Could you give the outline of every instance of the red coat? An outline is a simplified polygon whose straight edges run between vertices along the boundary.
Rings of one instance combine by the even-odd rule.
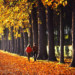
[[[31,53],[32,52],[32,48],[31,47],[27,47],[25,51],[28,53]]]

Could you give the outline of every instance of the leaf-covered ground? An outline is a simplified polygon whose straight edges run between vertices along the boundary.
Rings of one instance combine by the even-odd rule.
[[[71,60],[70,59],[66,59],[65,62],[67,63],[64,64],[59,64],[59,62],[54,62],[42,61],[42,60],[34,62],[32,57],[30,62],[28,62],[27,57],[25,57],[14,54],[1,51],[0,52],[0,75],[75,75],[75,68],[69,67],[69,64],[71,64],[67,62],[71,62]]]

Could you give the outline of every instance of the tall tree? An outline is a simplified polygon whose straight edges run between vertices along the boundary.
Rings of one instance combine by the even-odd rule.
[[[17,53],[20,54],[20,37],[18,37],[17,40]],[[20,30],[18,30],[19,36],[20,34]]]
[[[46,17],[45,8],[41,1],[42,0],[38,0],[38,6],[39,14],[39,18],[38,31],[38,45],[39,55],[38,59],[47,59],[48,58],[47,53],[46,47],[47,43],[46,36]]]
[[[2,49],[3,51],[5,46],[4,43],[4,34],[2,37],[2,46],[1,44]]]
[[[37,8],[34,3],[32,7],[32,13],[31,11],[32,17],[32,26],[33,38],[33,45],[35,42],[37,46],[38,44],[38,23],[37,12]]]
[[[11,48],[11,52],[14,52],[14,38],[13,27],[11,27],[11,41],[12,45]]]
[[[50,6],[47,6],[48,16],[48,22],[47,26],[48,30],[48,41],[49,53],[49,60],[52,61],[56,61],[55,53],[54,44],[54,32],[53,19],[53,8],[52,10]]]
[[[1,39],[0,41],[0,50],[1,48]]]
[[[71,67],[75,67],[75,0],[72,0],[72,44],[73,52],[72,56],[73,54],[72,58],[72,62],[70,66]]]
[[[14,53],[17,53],[17,38],[14,38]]]
[[[9,29],[5,28],[4,33],[5,43],[4,41],[5,45],[5,52],[7,49],[7,44],[8,34],[7,30]]]
[[[28,33],[26,32],[24,32],[24,48],[25,50],[28,44]],[[24,52],[25,57],[26,56],[26,52]]]
[[[8,39],[8,35],[9,31],[7,27],[5,31],[6,31],[5,37],[6,35],[6,51],[9,51]]]
[[[61,4],[60,9],[60,63],[64,63],[64,32],[63,19],[63,6]]]
[[[20,54],[23,55],[24,55],[24,38],[22,30],[22,27],[20,33],[21,33],[21,37],[20,40],[21,38],[20,43]]]
[[[32,16],[33,15],[29,14],[29,24],[31,27],[29,27],[29,30],[30,34],[29,41],[32,48],[33,46],[33,37],[32,28]]]

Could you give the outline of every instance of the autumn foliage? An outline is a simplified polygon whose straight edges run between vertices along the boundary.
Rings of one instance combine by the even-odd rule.
[[[27,57],[21,56],[14,54],[6,52],[0,51],[0,75],[75,75],[75,68],[73,68],[69,67],[69,64],[71,63],[68,63],[72,61],[69,59],[65,59],[65,62],[67,63],[63,64],[59,64],[58,62],[54,62],[42,61],[43,60],[38,61],[38,59],[35,63],[33,60],[33,59],[32,57],[30,62],[28,62]]]
[[[4,36],[4,32],[5,28],[8,28],[9,32],[9,36],[8,36],[10,39],[8,40],[11,40],[11,33],[12,32],[11,30],[12,26],[13,28],[14,37],[18,38],[16,37],[21,37],[21,34],[17,31],[21,28],[22,28],[21,32],[29,32],[25,29],[29,27],[30,27],[29,20],[29,14],[28,3],[25,1],[21,1],[21,3],[19,2],[17,2],[14,6],[13,2],[10,2],[11,3],[9,4],[4,4],[2,1],[0,4],[0,12],[1,10],[0,15],[0,37],[1,39],[3,34]],[[8,3],[9,3],[9,1],[11,1],[13,0],[4,0]]]
[[[1,10],[0,15],[0,40],[4,34],[5,27],[6,28],[8,28],[9,32],[9,34],[8,39],[11,40],[11,31],[12,33],[11,29],[13,26],[13,30],[14,36],[15,38],[20,37],[21,37],[21,34],[17,31],[19,31],[21,27],[23,29],[20,31],[25,32],[29,32],[28,29],[25,29],[31,27],[31,25],[29,23],[29,14],[31,13],[32,5],[35,3],[38,8],[37,0],[33,0],[32,2],[28,2],[27,0],[1,0],[0,3],[0,12]],[[67,4],[67,0],[41,0],[43,4],[43,5],[47,6],[46,5],[53,7],[51,8],[56,8],[61,4],[64,6],[68,5]]]

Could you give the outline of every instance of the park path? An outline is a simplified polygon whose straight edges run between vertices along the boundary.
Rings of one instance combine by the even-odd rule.
[[[40,60],[41,61],[37,60],[36,62],[34,62],[32,57],[30,62],[28,62],[27,57],[21,56],[14,54],[2,51],[1,49],[0,51],[0,75],[75,75],[75,68],[72,68],[68,67],[70,63],[60,64],[57,63],[59,62],[51,62]],[[71,61],[70,59],[68,59],[64,61],[68,62],[72,62]]]

